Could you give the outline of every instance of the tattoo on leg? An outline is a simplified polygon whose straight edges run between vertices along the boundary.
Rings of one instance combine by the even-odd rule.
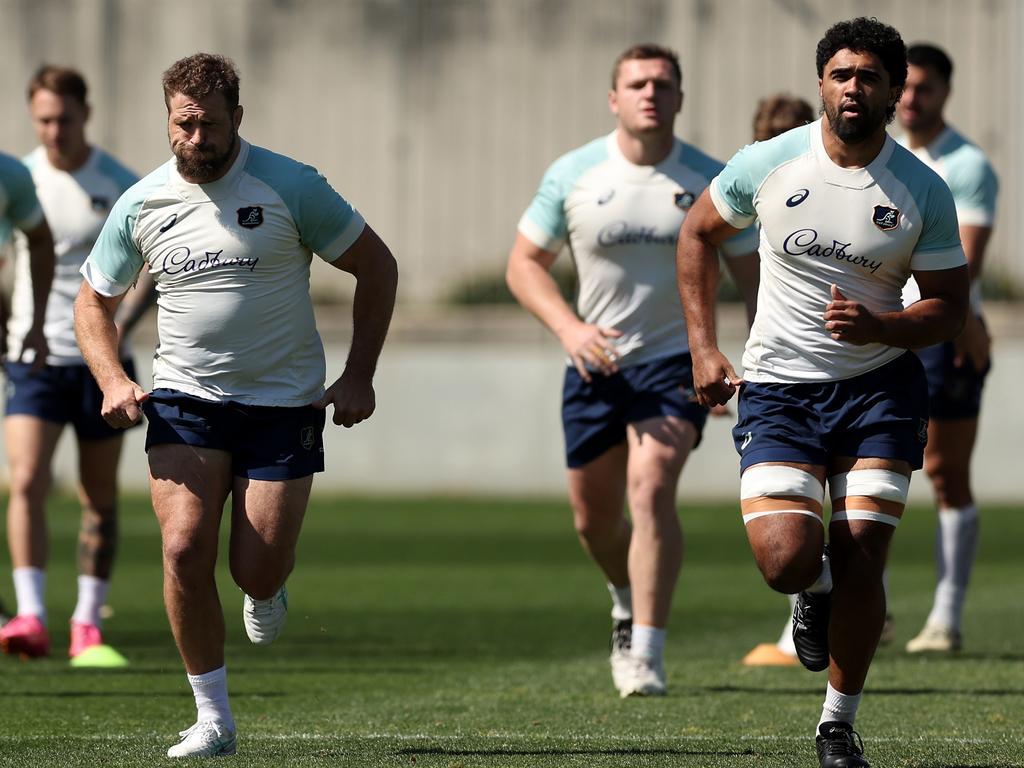
[[[78,543],[78,569],[80,574],[93,576],[109,580],[117,547],[118,529],[116,506],[104,510],[89,509],[83,510]]]

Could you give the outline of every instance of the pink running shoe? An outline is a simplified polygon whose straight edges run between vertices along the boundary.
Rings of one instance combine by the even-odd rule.
[[[90,647],[102,644],[102,639],[100,630],[97,626],[72,620],[71,623],[70,638],[69,657],[74,658]]]
[[[32,615],[18,615],[7,623],[0,631],[0,648],[7,655],[18,655],[24,658],[42,657],[49,655],[50,645],[48,634],[46,629],[39,617]]]

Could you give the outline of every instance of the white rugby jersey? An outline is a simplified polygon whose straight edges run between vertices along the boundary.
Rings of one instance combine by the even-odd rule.
[[[43,219],[43,212],[36,194],[31,174],[17,158],[0,152],[0,246],[6,241],[14,229],[29,230],[34,229]]]
[[[614,132],[562,156],[549,167],[532,202],[518,224],[519,232],[540,248],[555,253],[568,241],[578,276],[576,311],[585,322],[618,329],[624,334],[614,341],[621,368],[688,350],[687,332],[676,285],[675,254],[678,232],[687,211],[723,165],[678,138],[668,157],[656,166],[637,166],[623,157]],[[734,256],[753,252],[758,245],[754,229],[732,237],[721,249],[725,254]]]
[[[912,149],[907,145],[907,136],[901,136],[898,141],[933,170],[947,183],[953,196],[960,225],[990,227],[994,225],[998,193],[998,178],[983,151],[950,126],[946,127],[929,145]],[[920,290],[912,276],[904,288],[903,299],[906,306],[920,299]],[[979,310],[980,301],[978,296],[972,296],[972,302]]]
[[[213,183],[197,185],[180,178],[173,158],[128,190],[116,204],[81,272],[95,290],[104,296],[122,295],[134,282],[141,268],[146,264],[157,285],[159,342],[154,361],[154,388],[170,388],[209,400],[290,407],[306,405],[322,397],[326,372],[323,346],[315,325],[308,285],[312,253],[332,263],[363,233],[364,220],[314,169],[241,140],[240,152],[227,174]]]
[[[82,281],[80,271],[115,201],[139,178],[108,154],[93,146],[84,165],[71,173],[58,169],[49,162],[44,148],[39,147],[23,160],[31,172],[39,199],[54,239],[55,273],[47,304],[44,332],[49,348],[46,364],[59,366],[85,363],[75,339],[73,305]],[[8,348],[15,357],[20,353],[23,340],[31,326],[34,305],[27,240],[19,235],[17,242],[11,316],[8,329]]]
[[[833,282],[848,299],[859,302],[874,313],[902,310],[901,291],[912,270],[945,270],[965,264],[953,199],[946,184],[931,170],[888,136],[878,156],[865,168],[841,168],[825,153],[820,120],[767,141],[749,145],[737,153],[711,185],[711,197],[720,215],[733,227],[745,227],[760,218],[760,283],[757,312],[743,358],[744,378],[757,382],[798,382],[843,380],[871,370],[899,356],[904,350],[878,343],[859,346],[831,339],[823,318]]]

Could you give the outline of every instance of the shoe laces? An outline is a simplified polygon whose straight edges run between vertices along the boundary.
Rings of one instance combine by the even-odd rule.
[[[859,733],[851,728],[843,728],[832,726],[824,737],[824,754],[828,756],[863,756],[863,744]]]
[[[621,620],[614,623],[610,643],[612,651],[628,651],[631,647],[632,622],[628,620]]]
[[[186,730],[178,732],[183,741],[194,735],[199,736],[207,736],[215,740],[221,738],[224,734],[224,729],[214,721],[210,720],[202,720],[195,723]]]

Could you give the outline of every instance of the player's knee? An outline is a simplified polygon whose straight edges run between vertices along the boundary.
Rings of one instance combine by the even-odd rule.
[[[12,466],[9,479],[9,491],[12,496],[19,496],[34,501],[42,501],[48,493],[51,484],[52,476],[48,467],[37,465],[25,464],[18,466]]]
[[[598,542],[616,536],[621,526],[621,518],[615,518],[610,516],[574,511],[574,525],[578,536],[586,542]]]
[[[757,558],[757,563],[766,584],[774,590],[786,594],[794,594],[812,585],[821,573],[821,553],[809,551],[780,551],[776,550],[771,553]]]
[[[164,534],[162,547],[165,572],[177,580],[184,581],[206,578],[208,573],[212,573],[216,558],[216,551],[202,544],[186,534]]]

